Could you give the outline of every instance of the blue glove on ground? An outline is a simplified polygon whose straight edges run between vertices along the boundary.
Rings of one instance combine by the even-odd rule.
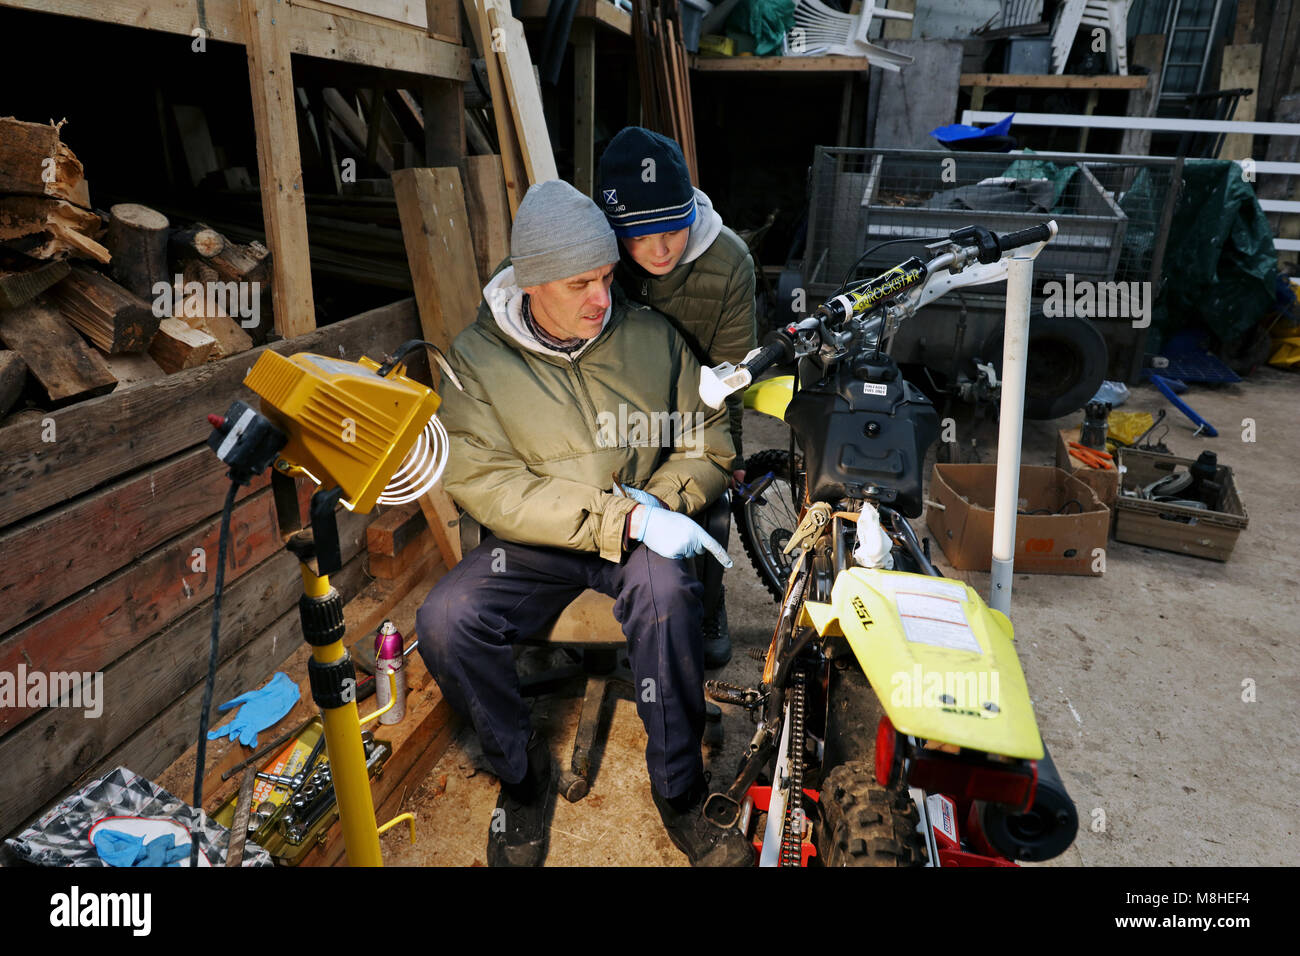
[[[143,851],[143,841],[141,837],[114,830],[101,828],[94,833],[93,842],[100,857],[107,864],[114,867],[132,867],[137,858]]]
[[[222,713],[236,706],[240,707],[238,714],[226,724],[208,733],[208,740],[226,736],[231,740],[238,739],[242,745],[255,747],[257,743],[257,733],[273,725],[285,716],[299,700],[300,692],[297,684],[282,672],[277,672],[269,683],[258,690],[248,692],[220,705],[218,709]]]
[[[707,549],[727,569],[734,565],[724,548],[689,516],[662,508],[653,508],[640,504],[631,512],[629,533],[657,553],[672,560],[698,555]]]

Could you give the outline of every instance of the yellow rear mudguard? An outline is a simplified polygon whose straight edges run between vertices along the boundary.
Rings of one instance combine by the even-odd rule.
[[[843,633],[896,730],[906,735],[1017,758],[1040,759],[1044,752],[1024,677],[1013,643],[1013,627],[1005,615],[988,607],[975,591],[962,582],[917,574],[852,567],[841,574],[833,587],[830,604],[806,602],[803,623],[810,623],[822,634]]]
[[[773,377],[751,385],[744,393],[744,406],[755,410],[783,421],[785,410],[793,395],[794,379],[792,375]]]

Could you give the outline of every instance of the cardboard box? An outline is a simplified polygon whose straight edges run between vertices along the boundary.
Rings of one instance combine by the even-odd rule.
[[[1215,480],[1224,485],[1222,511],[1206,511],[1182,505],[1150,501],[1121,494],[1116,503],[1115,538],[1119,541],[1221,561],[1228,561],[1239,534],[1248,526],[1248,516],[1240,499],[1230,466],[1218,465]],[[1122,485],[1124,491],[1137,490],[1171,473],[1179,466],[1187,467],[1195,463],[1192,459],[1122,448],[1119,453]]]
[[[1119,491],[1120,482],[1118,468],[1107,469],[1091,468],[1069,454],[1069,441],[1079,442],[1080,427],[1058,430],[1058,440],[1056,452],[1056,466],[1082,481],[1094,490],[1102,503],[1109,509],[1114,510]]]
[[[1091,487],[1063,470],[1045,466],[1022,466],[1019,481],[1019,514],[1017,518],[1014,556],[1015,572],[1098,576],[1101,572],[1094,551],[1106,547],[1111,514]],[[927,522],[950,564],[958,570],[989,571],[991,563],[996,475],[995,464],[935,464],[927,498]],[[1024,514],[1045,509],[1047,514]]]

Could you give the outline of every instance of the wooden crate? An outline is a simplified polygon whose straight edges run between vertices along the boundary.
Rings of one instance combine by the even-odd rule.
[[[1248,526],[1248,516],[1240,498],[1230,467],[1220,465],[1216,471],[1216,480],[1226,485],[1224,511],[1203,511],[1188,506],[1150,501],[1127,496],[1123,492],[1136,490],[1174,471],[1177,466],[1190,467],[1196,460],[1122,448],[1119,452],[1121,471],[1121,494],[1116,503],[1115,539],[1123,542],[1222,561],[1228,561],[1239,534]]]

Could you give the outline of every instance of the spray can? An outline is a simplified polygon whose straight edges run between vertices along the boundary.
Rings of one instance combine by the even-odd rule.
[[[380,723],[390,725],[400,722],[405,714],[406,680],[404,670],[403,637],[391,620],[385,620],[377,630],[375,642],[376,676],[376,695],[377,703],[381,709],[392,699],[388,675],[391,670],[395,681],[396,701],[392,708],[379,718]]]

